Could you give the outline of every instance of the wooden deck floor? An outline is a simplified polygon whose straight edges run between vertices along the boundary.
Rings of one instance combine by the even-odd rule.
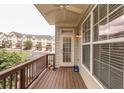
[[[85,85],[83,80],[78,72],[73,72],[73,69],[71,68],[58,68],[60,69],[56,69],[56,71],[51,70],[47,70],[43,75],[39,76],[39,79],[38,77],[37,81],[34,82],[33,85],[32,85],[28,88],[33,89],[85,89],[86,87],[86,85]]]

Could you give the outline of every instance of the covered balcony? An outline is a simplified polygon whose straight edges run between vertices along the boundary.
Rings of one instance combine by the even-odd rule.
[[[111,88],[118,89],[116,88],[123,89],[124,87],[124,25],[123,21],[124,17],[124,5],[120,4],[100,4],[96,5],[92,4],[36,4],[35,6],[50,25],[55,25],[55,54],[51,54],[45,55],[32,61],[24,63],[9,69],[0,73],[0,88],[19,88],[24,89],[22,88],[37,89],[58,89],[56,88],[65,89],[79,88],[83,89],[87,88],[94,89],[92,88],[98,89]],[[74,72],[73,68],[75,65],[79,67],[79,72]],[[49,69],[50,63],[53,67],[53,69]]]

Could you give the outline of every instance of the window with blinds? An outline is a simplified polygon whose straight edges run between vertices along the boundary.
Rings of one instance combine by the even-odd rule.
[[[110,88],[115,88],[113,89],[119,88],[123,88],[123,72],[124,56],[124,43],[112,43],[110,44],[102,44],[94,45],[94,49],[93,54],[94,54],[93,59],[93,64],[94,62],[93,69],[94,75],[100,80],[103,85],[105,85],[105,87]]]
[[[109,13],[110,13],[121,5],[122,4],[109,4]]]
[[[94,45],[93,48],[94,52],[93,50],[93,69],[94,75],[98,78],[100,78],[100,51],[99,53],[100,49],[100,46],[98,45]]]
[[[113,43],[111,44],[110,45],[110,88],[123,88],[123,71],[124,57],[124,43]]]
[[[93,14],[93,25],[95,25],[98,21],[98,6],[94,9]]]
[[[122,39],[118,39],[121,37],[124,37],[124,5],[118,4],[98,4],[94,9],[91,14],[94,16],[89,21],[88,19],[84,22],[83,27],[83,39],[85,44],[82,45],[82,59],[84,66],[85,66],[90,70],[90,53],[94,53],[92,54],[93,56],[93,73],[94,75],[98,80],[103,85],[107,88],[121,89],[124,88],[124,83],[123,85],[124,79],[124,39],[122,43]],[[91,29],[91,26],[92,25],[93,34],[92,32],[93,39],[92,43],[85,43],[85,42],[88,42],[88,30],[89,26]],[[93,24],[89,25],[86,24],[90,24],[90,21]],[[93,45],[93,49],[89,47]],[[115,43],[113,43],[113,40],[115,40]],[[112,43],[111,41],[112,39]],[[91,52],[92,51],[94,52]]]
[[[101,40],[107,40],[108,34],[109,29],[108,31],[108,29],[107,18],[106,18],[100,22],[99,25],[99,30],[98,39]]]
[[[98,24],[94,26],[93,29],[93,41],[98,41],[98,33],[99,35],[98,28]]]
[[[104,4],[100,4],[94,9],[93,14],[93,32],[96,34],[93,34],[93,41],[97,41],[111,39],[115,38],[124,37],[124,20],[123,22],[124,18],[124,6],[123,6],[120,4],[109,4],[111,5]],[[97,28],[98,25],[98,30]]]
[[[104,40],[106,40],[108,36],[108,31],[107,16],[107,5],[105,4],[100,4],[94,9],[93,14],[93,33],[94,31],[93,37],[93,41]]]
[[[99,12],[99,20],[100,20],[107,16],[107,4],[100,4],[99,6],[98,4],[99,10],[98,14]]]
[[[83,62],[82,62],[89,70],[90,68],[90,45],[83,45]]]
[[[124,7],[123,6],[121,7],[111,14],[109,16],[109,37],[110,39],[115,38],[124,37],[124,20],[123,22],[124,18]]]
[[[90,24],[91,26],[90,21],[90,15],[84,23],[83,26],[83,42],[85,43],[86,42],[90,42],[90,28],[91,30],[90,26],[91,28]]]

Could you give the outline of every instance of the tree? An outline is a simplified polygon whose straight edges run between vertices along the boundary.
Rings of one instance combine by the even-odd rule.
[[[26,50],[29,49],[31,49],[32,45],[32,42],[29,40],[28,40],[24,42],[24,46]]]

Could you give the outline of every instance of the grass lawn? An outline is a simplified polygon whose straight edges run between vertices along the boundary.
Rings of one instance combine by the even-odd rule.
[[[23,52],[19,53],[21,52],[16,52],[22,59],[22,61],[25,61],[27,57],[29,57],[31,54],[27,52]]]

